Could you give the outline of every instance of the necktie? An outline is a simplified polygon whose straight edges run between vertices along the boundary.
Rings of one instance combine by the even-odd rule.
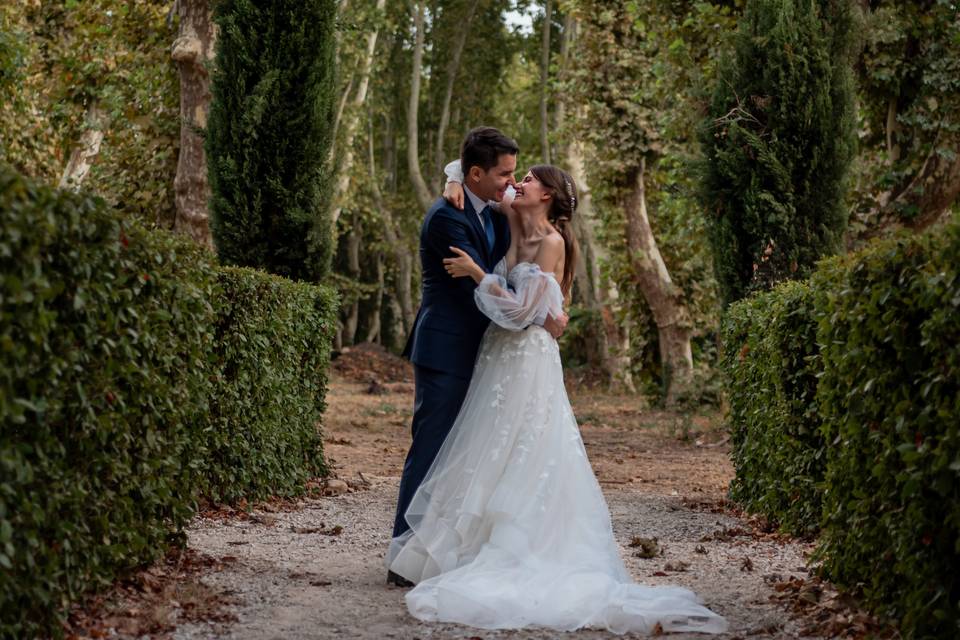
[[[488,248],[492,252],[495,242],[495,235],[491,212],[491,208],[486,205],[481,212],[487,242]]]

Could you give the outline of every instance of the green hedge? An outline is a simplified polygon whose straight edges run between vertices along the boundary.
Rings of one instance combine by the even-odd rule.
[[[249,268],[223,268],[218,275],[222,293],[216,328],[216,366],[219,373],[211,404],[207,444],[209,463],[205,469],[204,494],[214,499],[232,501],[242,497],[258,498],[273,494],[294,494],[302,491],[306,478],[326,473],[318,425],[325,406],[325,394],[331,342],[336,320],[336,296],[330,289],[290,281]]]
[[[814,533],[818,527],[825,456],[823,439],[820,433],[816,399],[818,355],[811,289],[804,283],[788,282],[769,292],[735,303],[729,308],[722,325],[724,351],[721,365],[727,377],[734,465],[736,476],[730,487],[731,497],[752,511],[764,514],[790,532],[806,535]]]
[[[206,402],[206,346],[212,336],[215,272],[200,250],[166,237],[126,228],[96,199],[38,187],[8,171],[0,171],[0,419],[0,636],[34,637],[82,591],[110,583],[118,572],[162,554],[165,539],[191,516],[194,466],[187,464]]]
[[[731,487],[732,495],[752,510],[762,512],[793,531],[821,531],[818,556],[827,575],[838,584],[861,593],[873,608],[897,621],[905,638],[960,637],[960,260],[960,222],[956,221],[931,233],[882,241],[856,254],[824,261],[808,284],[789,284],[732,306],[724,323],[724,367],[729,387],[731,425],[737,476]]]
[[[98,199],[40,187],[0,166],[0,478],[0,638],[57,635],[68,606],[83,592],[109,584],[123,571],[156,559],[181,532],[201,493],[221,501],[297,492],[306,476],[324,471],[317,424],[322,411],[335,305],[331,291],[247,270],[219,270],[212,255],[175,236],[126,225]]]
[[[823,370],[818,394],[825,438],[832,444],[828,451],[826,507],[820,551],[827,574],[840,584],[861,589],[870,603],[899,621],[906,637],[960,637],[960,224],[954,224],[934,233],[884,242],[854,257],[827,261],[815,276]]]

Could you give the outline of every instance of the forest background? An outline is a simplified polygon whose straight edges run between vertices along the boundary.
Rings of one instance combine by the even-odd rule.
[[[722,59],[730,52],[744,1],[462,0],[339,0],[337,25],[334,139],[324,169],[332,185],[333,267],[325,278],[342,292],[337,348],[368,340],[398,352],[411,327],[418,301],[418,231],[425,210],[442,189],[442,165],[456,157],[465,130],[480,124],[496,125],[520,142],[518,169],[547,161],[569,169],[582,191],[576,227],[582,254],[564,346],[566,366],[599,373],[603,380],[651,398],[716,402],[720,394],[715,370],[722,303],[706,231],[707,213],[698,192],[703,153],[699,140]],[[0,80],[8,97],[0,106],[0,154],[18,170],[41,181],[93,190],[115,208],[152,226],[179,230],[212,247],[206,200],[194,197],[208,188],[202,146],[216,33],[207,1],[29,0],[3,3],[0,16]],[[960,183],[958,164],[958,30],[955,5],[944,1],[863,0],[855,27],[856,144],[844,207],[848,221],[842,248],[850,250],[901,227],[925,228],[955,210]],[[945,176],[924,199],[910,198],[911,186],[927,178],[932,166]]]

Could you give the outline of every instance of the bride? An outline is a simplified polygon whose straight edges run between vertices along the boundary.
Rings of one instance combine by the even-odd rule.
[[[512,240],[508,252],[492,274],[487,274],[456,246],[450,249],[457,256],[444,260],[450,276],[474,278],[476,304],[492,321],[482,341],[467,395],[455,423],[405,515],[411,529],[391,542],[387,560],[390,570],[418,584],[405,595],[409,612],[420,620],[451,622],[489,629],[541,626],[563,631],[593,626],[615,632],[692,631],[715,633],[726,630],[726,620],[699,604],[696,594],[682,587],[648,587],[633,583],[621,559],[605,501],[591,467],[566,393],[557,342],[534,319],[560,315],[573,278],[576,247],[570,228],[578,200],[573,178],[555,166],[535,165],[517,186],[513,203],[500,209],[508,217]]]

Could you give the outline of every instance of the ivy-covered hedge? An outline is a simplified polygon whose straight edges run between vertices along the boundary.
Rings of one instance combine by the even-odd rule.
[[[724,325],[724,368],[728,378],[737,477],[730,490],[750,509],[762,512],[791,530],[820,530],[819,556],[825,573],[838,584],[859,592],[876,610],[898,621],[905,638],[960,637],[960,220],[927,234],[881,241],[856,254],[824,261],[807,284],[789,284],[732,306]]]
[[[306,477],[324,470],[317,425],[323,406],[335,301],[331,291],[247,270],[219,269],[213,256],[184,239],[126,224],[99,199],[41,187],[0,166],[0,562],[0,637],[34,637],[60,634],[59,621],[81,593],[111,583],[120,572],[156,559],[181,532],[202,493],[220,501],[296,492]]]
[[[820,551],[826,572],[835,582],[862,590],[869,602],[899,621],[906,637],[960,637],[960,223],[932,234],[883,242],[855,257],[827,261],[814,277],[823,369],[818,395],[824,437],[832,444],[828,449],[824,519]]]
[[[786,530],[805,535],[815,532],[819,523],[825,448],[820,432],[816,398],[818,361],[812,290],[806,283],[788,282],[769,292],[746,299],[731,306],[723,321],[724,352],[722,366],[727,378],[731,422],[734,426],[731,436],[736,476],[730,487],[731,497],[747,507],[776,521]]]
[[[326,473],[318,425],[325,408],[325,394],[332,336],[336,320],[336,295],[329,289],[292,281],[251,269],[231,267],[219,271],[221,294],[218,309],[214,360],[218,375],[209,413],[208,462],[204,469],[204,495],[217,500],[233,501],[241,497],[258,498],[273,494],[294,494],[302,491],[306,478]]]
[[[165,539],[191,516],[196,465],[189,464],[207,399],[207,345],[211,342],[214,313],[210,303],[216,283],[213,265],[199,250],[171,238],[125,227],[98,200],[38,186],[0,169],[0,496],[0,637],[32,637],[47,633],[56,616],[82,591],[110,583],[117,572],[152,559],[163,551]]]

